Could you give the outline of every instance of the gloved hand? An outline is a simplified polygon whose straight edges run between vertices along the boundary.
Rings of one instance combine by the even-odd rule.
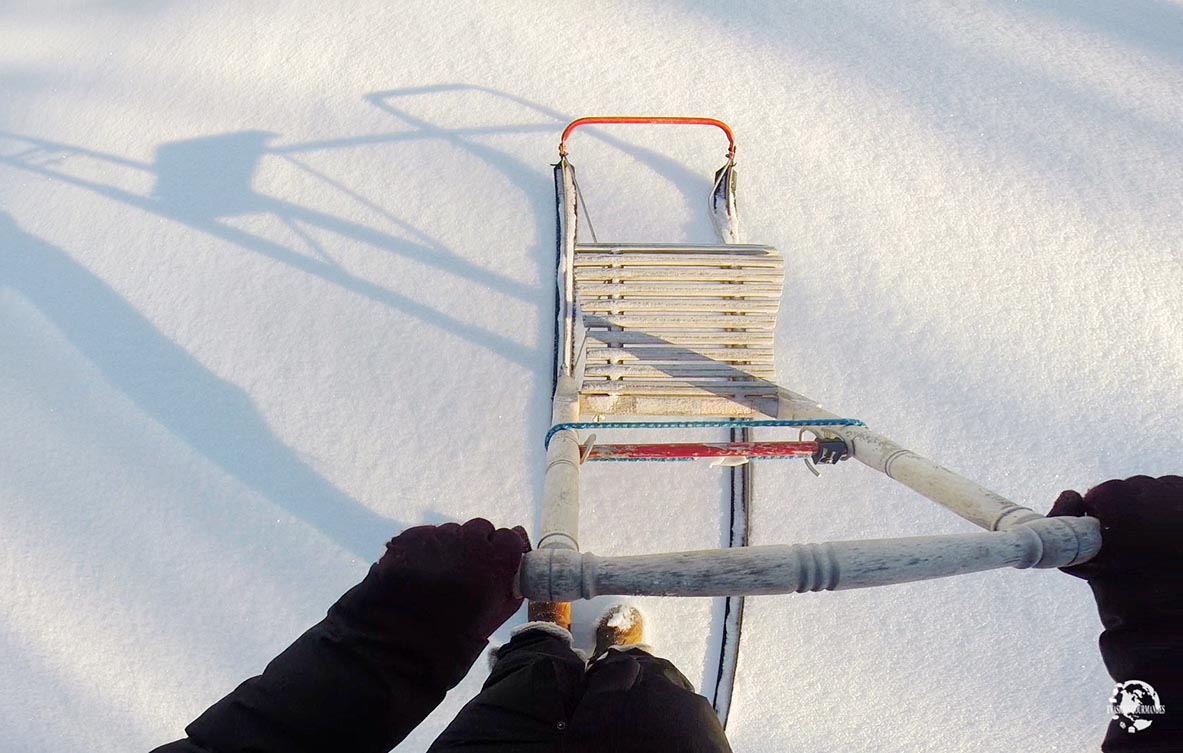
[[[1101,577],[1125,575],[1154,578],[1183,577],[1183,476],[1164,476],[1158,479],[1147,476],[1135,476],[1125,480],[1111,480],[1095,487],[1082,496],[1074,491],[1062,491],[1048,516],[1092,516],[1101,522],[1102,548],[1094,560],[1063,570],[1070,574],[1090,580]]]
[[[418,526],[402,532],[387,544],[386,552],[360,585],[342,597],[337,606],[354,624],[370,626],[378,630],[391,629],[412,619],[430,629],[484,641],[519,608],[523,598],[514,594],[514,579],[522,557],[531,547],[526,531],[522,527],[496,529],[488,520],[477,518],[464,524],[448,523],[438,526]]]
[[[469,634],[485,639],[504,623],[521,606],[522,598],[514,594],[514,579],[523,555],[531,549],[528,535],[523,527],[495,529],[489,521],[478,517],[461,525],[449,523],[438,526],[420,526],[406,530],[387,543],[387,551],[374,568],[378,577],[392,588],[418,599],[422,609],[438,609],[470,627]]]
[[[1183,751],[1183,476],[1166,476],[1156,479],[1144,475],[1123,480],[1112,480],[1095,487],[1083,496],[1071,490],[1062,493],[1048,515],[1088,515],[1101,521],[1102,546],[1095,559],[1063,570],[1089,581],[1104,629],[1099,642],[1103,661],[1118,686],[1110,703],[1125,695],[1127,682],[1144,691],[1147,686],[1153,688],[1165,713],[1145,713],[1139,710],[1157,698],[1142,699],[1134,709],[1124,702],[1115,707],[1102,750],[1107,753]]]
[[[484,649],[488,636],[517,610],[522,600],[513,594],[514,577],[523,554],[531,548],[524,529],[496,529],[487,520],[477,519],[465,523],[411,528],[389,542],[386,553],[361,582],[344,594],[329,610],[326,618],[308,630],[269,664],[261,675],[249,679],[194,721],[186,730],[193,743],[178,750],[261,751],[351,751],[362,753],[389,751],[426,717],[465,676]]]

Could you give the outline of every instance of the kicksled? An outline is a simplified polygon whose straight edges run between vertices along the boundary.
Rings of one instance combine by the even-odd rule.
[[[728,597],[726,612],[733,645],[724,648],[714,706],[725,720],[730,681],[744,596],[863,588],[953,576],[998,568],[1059,568],[1090,560],[1102,545],[1098,521],[1090,518],[1046,518],[899,445],[856,419],[842,417],[777,382],[774,335],[784,280],[784,260],[774,247],[741,242],[736,211],[735,138],[727,124],[709,118],[595,117],[575,120],[563,131],[554,172],[557,216],[555,363],[551,427],[545,436],[546,466],[536,550],[526,555],[519,573],[519,590],[529,600],[561,603],[607,595]],[[567,148],[568,139],[583,125],[638,125],[717,127],[729,141],[725,164],[715,173],[708,201],[718,244],[618,243],[581,239],[580,214],[585,208]],[[751,463],[770,458],[800,458],[813,467],[854,460],[884,474],[984,530],[980,533],[746,547],[746,523],[752,492]],[[731,474],[732,533],[731,548],[602,558],[579,548],[580,468],[587,462],[688,460],[711,457]],[[727,428],[731,441],[712,443],[685,441],[685,431],[712,427]],[[615,430],[643,430],[653,442],[613,442]],[[796,431],[797,439],[764,437]]]

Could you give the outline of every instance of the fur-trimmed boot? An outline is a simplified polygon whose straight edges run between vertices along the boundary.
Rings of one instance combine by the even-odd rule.
[[[600,657],[613,647],[623,648],[632,647],[648,650],[648,646],[644,642],[644,619],[638,608],[628,604],[618,604],[609,608],[598,621],[595,633],[596,641],[593,657]]]
[[[532,622],[548,622],[553,623],[569,631],[571,626],[571,604],[567,602],[530,601],[527,608],[528,620]]]

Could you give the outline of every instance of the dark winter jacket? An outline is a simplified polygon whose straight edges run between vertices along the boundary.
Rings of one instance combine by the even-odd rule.
[[[724,731],[712,706],[670,662],[639,650],[609,651],[587,667],[571,647],[569,634],[557,638],[554,632],[534,628],[518,632],[510,642],[498,650],[498,658],[481,692],[463,709],[429,749],[429,753],[619,753],[732,753]]]
[[[1102,550],[1090,561],[1063,571],[1089,581],[1104,629],[1100,639],[1101,654],[1110,674],[1119,685],[1113,697],[1122,701],[1112,718],[1102,748],[1107,753],[1183,753],[1183,476],[1136,476],[1123,480],[1110,480],[1091,489],[1083,496],[1073,491],[1064,491],[1048,515],[1091,515],[1101,522]],[[1130,717],[1131,709],[1139,718]]]
[[[1135,576],[1090,578],[1090,585],[1096,598],[1100,616],[1105,629],[1100,638],[1100,650],[1109,673],[1117,682],[1138,681],[1153,687],[1164,713],[1145,716],[1151,722],[1147,728],[1132,733],[1122,726],[1122,720],[1112,719],[1103,746],[1104,753],[1183,753],[1183,577],[1139,578]]]
[[[401,628],[376,633],[358,625],[350,610],[341,606],[363,594],[364,581],[330,610],[326,619],[309,630],[269,664],[262,675],[249,679],[186,727],[189,738],[160,747],[153,753],[297,753],[304,751],[344,753],[384,753],[398,743],[442,701],[446,691],[460,682],[484,648],[485,642],[423,629],[415,614],[401,614]],[[1105,751],[1183,752],[1183,592],[1155,592],[1131,583],[1093,583],[1105,629],[1100,648],[1107,667],[1116,679],[1143,679],[1156,689],[1167,713],[1155,719],[1149,728],[1130,735],[1113,723],[1105,743]],[[630,716],[638,739],[648,739],[643,716]],[[465,732],[453,727],[445,735],[452,743]],[[572,668],[569,685],[579,685],[581,670]],[[614,735],[625,735],[617,715]],[[562,672],[565,662],[555,661],[555,671]],[[626,666],[612,672],[628,672]]]
[[[397,744],[441,702],[447,690],[460,683],[487,643],[443,630],[410,610],[379,597],[374,571],[341,598],[323,621],[310,629],[270,663],[262,674],[246,681],[185,728],[189,738],[157,748],[154,753],[383,753]],[[562,750],[568,753],[619,751],[710,753],[731,751],[711,707],[666,660],[642,654],[612,652],[588,672],[566,643],[545,632],[531,631],[516,636],[502,651],[485,691],[470,703],[433,746],[433,750],[498,751]],[[473,743],[491,738],[515,741],[493,746]]]
[[[382,603],[373,596],[373,572],[360,584],[345,594],[329,611],[327,618],[306,632],[268,665],[263,674],[246,681],[185,728],[189,738],[160,747],[153,753],[386,753],[418,725],[468,672],[487,642],[442,629],[411,609]],[[1183,753],[1183,580],[1176,578],[1149,579],[1127,576],[1090,577],[1105,630],[1099,643],[1105,664],[1116,681],[1141,680],[1155,688],[1166,713],[1154,717],[1151,727],[1129,734],[1113,721],[1103,746],[1106,752]],[[683,716],[663,714],[661,708],[627,709],[609,694],[595,695],[593,684],[609,691],[638,682],[638,671],[678,674],[657,658],[639,668],[624,656],[584,682],[581,668],[559,659],[550,671],[570,675],[554,703],[586,729],[602,724],[612,742],[606,750],[665,750],[685,748],[660,743],[653,733],[668,724],[702,727],[704,750],[727,750],[726,741],[696,723],[693,708]],[[452,723],[440,741],[446,749],[460,744],[469,733],[462,724]],[[524,692],[531,682],[528,676],[501,688],[506,693]],[[555,750],[571,750],[563,735],[556,735]],[[464,719],[475,724],[494,723],[474,713]],[[512,671],[513,663],[504,661],[500,671]]]
[[[304,753],[385,753],[408,735],[443,699],[447,691],[459,683],[486,646],[486,641],[446,631],[410,610],[401,608],[392,614],[389,603],[375,598],[376,580],[374,571],[333,605],[325,619],[310,629],[267,665],[262,675],[247,680],[185,728],[189,738],[160,747],[152,753]]]

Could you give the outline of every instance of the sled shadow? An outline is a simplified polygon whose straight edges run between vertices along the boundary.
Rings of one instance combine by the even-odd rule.
[[[11,216],[0,211],[0,285],[14,289],[40,311],[103,375],[148,415],[235,478],[322,532],[343,548],[367,560],[380,551],[381,539],[400,525],[374,513],[318,474],[275,436],[245,391],[217,376],[166,337],[106,283],[72,259],[65,251],[21,230]]]
[[[365,99],[401,124],[396,131],[275,147],[276,133],[253,130],[204,136],[161,144],[150,162],[15,134],[0,134],[14,149],[0,155],[1,164],[78,188],[222,240],[357,294],[490,351],[535,374],[526,392],[527,444],[540,446],[550,419],[551,348],[527,347],[487,327],[474,325],[346,271],[315,241],[315,233],[325,232],[436,268],[440,273],[470,281],[513,299],[538,305],[541,313],[535,343],[551,340],[554,260],[552,182],[544,163],[534,164],[479,140],[490,135],[539,133],[553,140],[572,117],[513,95],[482,87],[458,84],[373,92]],[[369,560],[398,525],[372,512],[319,475],[269,430],[245,391],[215,375],[165,337],[119,295],[64,251],[22,231],[7,216],[1,231],[5,244],[29,250],[19,264],[6,260],[6,278],[50,318],[97,367],[136,404],[236,478],[321,531],[354,554]],[[310,165],[303,157],[316,152],[382,144],[411,146],[426,140],[442,141],[505,175],[534,221],[536,236],[523,240],[542,286],[527,284],[472,263],[428,233]],[[379,216],[393,228],[390,232],[267,195],[254,187],[259,166],[264,159],[281,159]],[[536,121],[470,128],[435,124],[411,111],[412,97],[490,95],[526,109]],[[596,129],[586,129],[582,137],[601,140],[662,175],[693,206],[705,201],[710,179],[657,152],[641,148]],[[70,171],[70,160],[93,160],[152,179],[152,190],[146,195],[88,177],[93,171]],[[235,227],[234,218],[263,213],[275,216],[306,244],[303,250]],[[541,498],[542,473],[531,474],[531,500]]]

